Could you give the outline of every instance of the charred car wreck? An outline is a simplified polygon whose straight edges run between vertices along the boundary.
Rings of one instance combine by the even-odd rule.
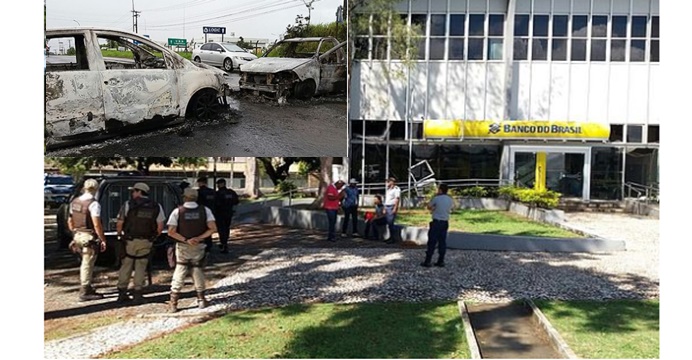
[[[316,95],[344,92],[346,88],[346,61],[345,42],[340,42],[331,36],[322,38],[296,38],[282,40],[270,48],[262,57],[240,66],[241,75],[240,88],[242,92],[257,95],[262,95],[275,99],[293,97],[306,100]]]
[[[49,29],[46,33],[47,39],[70,45],[68,55],[50,55],[46,58],[45,81],[45,127],[46,145],[48,149],[68,144],[177,123],[187,118],[208,119],[227,108],[226,96],[229,92],[227,73],[207,65],[192,62],[144,37],[124,31],[88,28]],[[114,47],[130,49],[133,59],[103,57],[102,47]]]

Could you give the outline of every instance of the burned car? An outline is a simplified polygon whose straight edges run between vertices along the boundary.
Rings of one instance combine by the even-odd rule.
[[[322,38],[296,38],[282,40],[270,48],[262,57],[240,66],[241,75],[240,84],[240,91],[257,95],[261,94],[275,99],[292,96],[302,99],[310,99],[312,96],[345,91],[346,87],[346,61],[345,42],[340,42],[331,36]]]
[[[45,126],[46,148],[128,132],[135,130],[147,129],[179,122],[186,118],[206,119],[214,116],[226,106],[226,95],[229,91],[227,74],[221,70],[204,64],[194,63],[145,37],[123,31],[91,28],[66,28],[46,30],[46,37],[56,51],[46,58],[45,81]],[[120,55],[131,55],[132,59],[107,57],[108,52],[116,52]]]

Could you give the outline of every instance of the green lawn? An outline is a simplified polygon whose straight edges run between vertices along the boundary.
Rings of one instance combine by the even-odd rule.
[[[121,352],[107,355],[107,357],[126,358],[470,358],[468,348],[456,303],[439,303],[401,303],[337,305],[333,304],[295,305],[282,308],[234,312],[217,319],[141,344]]]
[[[636,301],[632,300],[616,300],[607,302],[589,301],[534,301],[541,310],[579,358],[659,358],[659,300]]]
[[[453,212],[450,218],[450,231],[454,230],[472,233],[524,236],[577,238],[582,236],[557,227],[542,223],[533,221],[506,211],[472,210],[459,210]],[[428,227],[431,217],[429,211],[420,209],[411,210],[401,209],[397,216],[396,223],[404,225],[423,227]]]

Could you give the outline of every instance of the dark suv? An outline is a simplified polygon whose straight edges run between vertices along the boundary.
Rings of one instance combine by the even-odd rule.
[[[68,226],[69,204],[75,197],[81,196],[84,180],[95,177],[99,182],[99,188],[95,197],[101,206],[101,218],[103,227],[107,240],[107,249],[104,253],[100,253],[97,259],[97,263],[102,266],[119,266],[119,261],[114,250],[117,233],[116,227],[118,213],[123,203],[131,198],[129,188],[138,182],[145,182],[150,188],[149,197],[161,204],[165,213],[164,232],[154,243],[155,255],[165,255],[165,251],[161,251],[168,240],[166,235],[167,231],[166,223],[170,214],[175,208],[183,203],[181,186],[182,178],[174,178],[143,176],[85,176],[75,187],[67,202],[58,209],[57,218],[59,243],[61,248],[66,248],[73,238]]]

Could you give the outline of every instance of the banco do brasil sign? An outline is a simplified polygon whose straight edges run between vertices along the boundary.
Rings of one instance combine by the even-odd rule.
[[[424,134],[426,138],[480,138],[497,138],[520,139],[532,138],[547,139],[569,139],[608,140],[610,133],[610,127],[606,124],[581,122],[551,121],[498,121],[424,120]]]

